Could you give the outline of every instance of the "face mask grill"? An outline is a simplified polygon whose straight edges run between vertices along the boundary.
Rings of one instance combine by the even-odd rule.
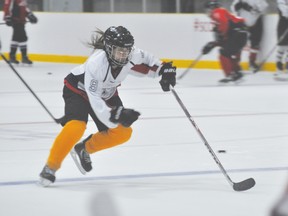
[[[113,63],[117,66],[123,66],[127,64],[131,58],[131,54],[132,48],[118,47],[120,46],[111,45],[113,46],[109,46],[107,50],[108,56],[112,63]]]

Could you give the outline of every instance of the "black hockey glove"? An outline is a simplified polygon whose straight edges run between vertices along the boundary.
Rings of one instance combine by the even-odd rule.
[[[13,21],[11,16],[5,16],[5,18],[4,19],[7,26],[12,26],[13,25]]]
[[[208,42],[203,48],[202,51],[203,55],[205,55],[209,53],[213,48],[217,46],[217,42],[213,41],[212,42]]]
[[[161,68],[158,74],[162,76],[160,81],[159,82],[163,91],[170,91],[170,85],[172,85],[174,87],[176,83],[176,67],[172,65],[172,62],[167,62],[169,63],[164,63]]]
[[[36,24],[38,21],[37,17],[31,12],[29,13],[28,13],[27,17],[29,21],[33,24]]]
[[[110,121],[114,123],[119,123],[123,125],[125,127],[129,127],[133,124],[132,123],[136,121],[140,115],[140,113],[132,109],[126,109],[122,106],[120,106],[113,108],[111,111]]]

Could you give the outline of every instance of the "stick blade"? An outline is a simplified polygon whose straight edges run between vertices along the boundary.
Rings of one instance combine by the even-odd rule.
[[[254,187],[256,183],[254,179],[252,178],[248,178],[250,179],[247,179],[243,181],[236,183],[233,184],[233,189],[236,191],[243,191],[248,190],[253,187]]]

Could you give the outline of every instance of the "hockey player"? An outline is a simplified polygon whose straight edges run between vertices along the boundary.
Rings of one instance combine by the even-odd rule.
[[[220,48],[220,62],[225,75],[225,78],[218,81],[224,83],[232,81],[236,81],[240,79],[243,75],[240,70],[241,70],[240,63],[239,64],[241,52],[247,41],[247,32],[245,29],[244,19],[237,17],[232,14],[227,10],[221,6],[219,2],[215,0],[210,1],[206,2],[205,7],[207,11],[209,16],[212,20],[215,26],[213,30],[215,35],[215,40],[210,42],[205,45],[202,51],[204,55],[209,53],[214,47],[219,46]]]
[[[284,192],[281,196],[279,200],[277,200],[277,201],[273,207],[271,211],[271,212],[270,216],[288,216],[288,183]]]
[[[277,27],[277,37],[279,42],[278,44],[278,48],[276,58],[276,68],[277,70],[275,74],[277,76],[281,75],[285,75],[285,69],[288,70],[288,55],[287,57],[288,51],[288,5],[288,1],[284,0],[277,0],[278,9],[279,13],[279,19]]]
[[[64,127],[56,138],[51,149],[47,162],[40,174],[40,184],[47,186],[55,181],[55,173],[60,167],[62,162],[71,149],[71,155],[79,169],[84,174],[92,169],[90,154],[127,142],[130,139],[132,132],[131,124],[137,120],[140,113],[132,109],[124,108],[117,90],[117,88],[129,73],[138,76],[156,77],[161,76],[160,85],[164,91],[170,91],[170,85],[175,86],[176,82],[176,67],[171,62],[167,63],[162,62],[157,58],[145,51],[134,47],[134,39],[130,32],[123,26],[113,27],[108,28],[105,32],[98,30],[96,35],[91,43],[95,51],[87,60],[85,63],[73,69],[69,75],[65,78],[63,93],[63,97],[65,102],[65,116],[62,123]],[[89,136],[85,139],[77,144],[76,144],[84,134],[89,114],[98,128],[98,132]]]
[[[263,33],[263,15],[265,14],[268,7],[268,3],[264,0],[234,0],[232,3],[231,8],[232,12],[233,12],[239,16],[244,18],[246,26],[248,27],[249,35],[250,46],[249,61],[249,69],[254,72],[256,70],[258,70],[257,59],[257,55],[260,49],[260,45]]]
[[[12,40],[10,46],[10,50],[9,59],[11,63],[15,64],[19,64],[19,62],[16,58],[16,53],[19,46],[22,56],[22,63],[31,65],[32,61],[28,58],[27,51],[27,42],[28,38],[25,30],[26,18],[32,23],[37,23],[38,19],[36,17],[28,7],[27,4],[26,0],[5,0],[4,9],[4,19],[7,25],[12,27],[13,29]]]

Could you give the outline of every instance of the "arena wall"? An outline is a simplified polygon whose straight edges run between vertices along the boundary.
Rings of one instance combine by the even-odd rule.
[[[31,59],[35,61],[56,62],[79,63],[83,62],[92,51],[86,44],[90,39],[93,32],[97,28],[104,30],[111,26],[115,26],[122,25],[129,29],[135,38],[135,45],[140,48],[150,52],[164,60],[173,60],[176,65],[181,68],[188,67],[192,62],[201,52],[202,47],[208,42],[213,40],[212,26],[209,18],[204,14],[160,14],[94,13],[58,13],[34,12],[40,21],[36,24],[27,23],[26,28],[29,39],[28,44],[28,49]],[[259,61],[266,57],[276,45],[276,29],[278,18],[277,14],[270,14],[265,17],[264,37],[262,43],[261,55]],[[203,56],[195,68],[219,68],[218,57],[218,50],[217,48],[207,55]],[[7,55],[9,49],[12,32],[12,28],[2,24],[0,27],[0,36],[2,43],[2,52]],[[275,51],[268,59],[264,66],[265,70],[271,71],[275,70],[274,60],[275,56]],[[242,66],[247,68],[247,56],[249,49],[249,43],[242,53]],[[0,17],[4,17],[2,11]]]

